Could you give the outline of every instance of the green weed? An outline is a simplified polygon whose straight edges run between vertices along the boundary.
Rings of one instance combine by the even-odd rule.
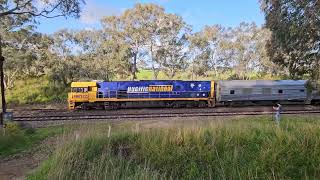
[[[0,130],[0,157],[2,157],[14,154],[31,149],[35,144],[39,143],[43,140],[48,137],[50,137],[63,132],[64,131],[63,127],[56,127],[44,128],[36,129],[28,128],[24,129],[20,127],[15,123],[9,123],[8,125],[7,123],[7,128],[3,129]]]

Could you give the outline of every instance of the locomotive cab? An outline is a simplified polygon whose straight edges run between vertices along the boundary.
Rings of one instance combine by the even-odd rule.
[[[71,91],[72,92],[68,93],[68,97],[69,109],[72,110],[82,105],[90,102],[94,102],[96,98],[97,88],[97,83],[95,82],[72,82],[71,85]]]

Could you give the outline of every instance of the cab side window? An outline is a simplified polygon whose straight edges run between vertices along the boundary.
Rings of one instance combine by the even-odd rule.
[[[88,88],[73,88],[72,87],[71,92],[83,93],[81,92],[88,92]]]

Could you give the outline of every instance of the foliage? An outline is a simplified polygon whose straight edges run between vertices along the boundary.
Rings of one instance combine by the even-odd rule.
[[[267,22],[266,27],[259,27],[253,23],[241,23],[235,27],[224,27],[220,25],[206,26],[198,32],[193,32],[191,26],[186,23],[183,18],[175,14],[169,13],[161,6],[154,4],[137,4],[133,7],[116,16],[106,16],[101,19],[101,29],[83,30],[76,31],[65,29],[59,31],[51,35],[41,34],[35,30],[37,17],[59,16],[78,17],[83,4],[83,0],[53,1],[40,0],[41,6],[35,5],[35,1],[21,0],[23,1],[0,1],[0,34],[3,44],[3,53],[6,59],[4,66],[5,70],[5,83],[10,101],[22,103],[35,102],[45,102],[66,97],[66,88],[74,81],[102,80],[157,79],[211,80],[228,79],[257,79],[310,78],[315,79],[319,78],[318,36],[316,15],[318,10],[314,1],[307,2],[301,1],[261,1]],[[44,90],[18,90],[21,86],[20,81],[31,79],[40,79],[45,76],[48,83],[40,83]],[[19,92],[23,94],[20,101],[20,95],[13,92]],[[152,78],[150,74],[146,70],[152,70]]]
[[[37,1],[27,0],[21,0],[17,1],[13,0],[8,0],[4,1],[0,1],[1,9],[0,13],[0,17],[8,17],[14,20],[21,19],[23,18],[30,21],[34,18],[39,16],[43,17],[50,18],[61,16],[70,16],[79,17],[81,6],[84,2],[83,0],[61,0],[55,1],[41,0]]]
[[[191,65],[192,76],[208,76],[208,71],[214,71],[216,77],[219,73],[223,73],[227,70],[234,70],[236,74],[232,75],[233,79],[248,79],[247,72],[252,72],[277,73],[277,69],[274,64],[270,62],[269,58],[266,54],[265,44],[270,34],[268,30],[263,28],[258,28],[255,24],[241,23],[240,25],[234,28],[224,28],[218,25],[212,26],[206,26],[203,30],[192,35],[190,38],[191,45],[190,46],[192,60]]]
[[[130,50],[131,61],[130,59],[132,78],[136,80],[137,65],[139,61],[145,61],[150,62],[154,77],[156,80],[160,69],[164,66],[170,69],[171,73],[178,68],[174,66],[180,66],[184,64],[183,60],[184,56],[181,52],[185,42],[183,39],[187,30],[187,26],[181,17],[173,14],[165,13],[163,8],[154,4],[137,4],[134,8],[126,10],[124,13],[119,16],[114,16],[106,17],[102,19],[103,28],[106,34],[109,35],[111,40],[125,44]]]
[[[64,131],[63,127],[54,127],[37,129],[27,128],[22,128],[16,123],[12,122],[8,122],[5,129],[1,129],[0,134],[0,157],[5,156],[12,155],[20,152],[29,150],[38,143],[45,139],[45,138],[53,136]]]
[[[222,74],[233,71],[237,74],[229,75],[235,79],[249,79],[248,73],[257,72],[261,74],[279,74],[275,65],[271,62],[266,54],[265,43],[269,36],[269,31],[263,28],[259,28],[254,24],[241,23],[238,27],[227,29],[217,25],[211,27],[207,26],[202,31],[192,34],[190,26],[185,23],[182,18],[174,14],[166,13],[162,7],[152,4],[137,4],[134,8],[129,9],[118,16],[107,16],[102,19],[103,30],[86,30],[78,31],[62,30],[54,34],[52,50],[55,58],[51,61],[52,65],[48,72],[51,79],[65,86],[73,81],[98,79],[99,80],[129,79],[130,73],[132,79],[137,79],[138,70],[150,69],[154,72],[152,79],[158,79],[159,73],[165,73],[167,79],[171,79],[179,77],[179,79],[203,79],[218,78]],[[181,78],[185,71],[189,74]]]
[[[143,178],[150,179],[209,179],[213,178],[222,179],[267,179],[271,177],[277,179],[308,178],[312,179],[319,176],[320,149],[319,145],[320,139],[319,123],[317,117],[286,117],[278,129],[270,118],[266,117],[250,118],[233,121],[215,121],[205,122],[199,121],[195,124],[182,126],[178,124],[169,128],[155,128],[139,130],[128,125],[118,125],[113,128],[112,135],[109,139],[103,126],[87,126],[87,131],[82,129],[82,138],[76,141],[71,142],[59,149],[32,174],[29,179],[77,179],[81,178],[90,179],[103,179],[107,177],[117,179],[139,179]]]
[[[48,57],[47,50],[49,46],[50,40],[47,36],[35,32],[31,29],[21,29],[14,32],[7,32],[4,41],[3,53],[6,59],[4,65],[5,81],[5,85],[7,89],[13,88],[16,80],[25,76],[30,77],[38,77],[45,74],[48,67],[46,64],[46,60]]]
[[[300,78],[307,74],[309,78],[316,79],[320,78],[319,42],[320,30],[319,15],[320,9],[319,2],[316,0],[300,1],[302,0],[261,0],[261,7],[265,14],[266,18],[266,27],[272,31],[271,39],[267,44],[268,54],[274,62],[283,67],[287,67],[290,74],[291,78]]]
[[[0,1],[0,54],[2,57],[2,47],[3,49],[3,53],[6,60],[4,66],[5,72],[5,88],[13,88],[15,80],[25,76],[30,77],[43,75],[48,67],[46,65],[50,55],[49,49],[50,43],[50,39],[45,35],[35,32],[34,31],[34,24],[37,17],[51,18],[61,16],[69,17],[67,16],[79,17],[81,6],[84,2],[83,0],[61,0],[53,1],[41,0],[37,1],[27,0],[20,0],[18,1],[12,0]]]
[[[61,86],[50,83],[46,77],[42,77],[38,78],[34,78],[19,80],[17,80],[15,87],[6,91],[6,97],[9,104],[26,104],[39,103],[54,102],[58,102],[65,101],[67,97],[67,93],[69,89],[68,87]]]

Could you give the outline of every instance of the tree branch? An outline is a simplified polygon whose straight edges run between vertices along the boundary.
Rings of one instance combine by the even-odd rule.
[[[13,13],[17,10],[21,10],[19,9],[26,7],[30,2],[31,4],[32,0],[28,0],[28,1],[21,5],[18,4],[20,3],[16,3],[16,6],[13,8],[7,11],[0,13],[0,17],[1,17],[12,14]]]
[[[63,1],[60,1],[54,6],[49,10],[45,9],[38,13],[34,11],[18,11],[24,8],[30,3],[32,2],[32,0],[28,0],[28,1],[21,5],[20,6],[17,2],[15,7],[7,11],[3,12],[0,13],[0,17],[6,16],[9,15],[19,15],[28,14],[35,17],[39,17],[39,16],[47,18],[54,18],[64,16],[65,16],[68,14],[77,12],[74,10],[72,10],[69,12],[59,14],[50,16],[49,14],[53,12],[61,5]]]

